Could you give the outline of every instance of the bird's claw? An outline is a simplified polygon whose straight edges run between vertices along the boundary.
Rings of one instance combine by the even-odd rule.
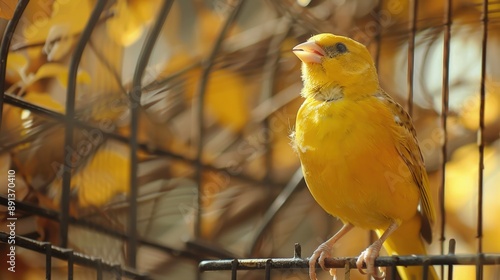
[[[327,269],[325,266],[325,259],[331,257],[331,246],[325,243],[323,243],[315,250],[309,260],[309,275],[311,280],[317,280],[316,271],[316,261],[324,271],[330,271],[330,275],[335,275],[335,270],[333,269]]]
[[[356,267],[357,265],[358,271],[362,274],[368,274],[373,277],[373,278],[378,280],[385,279],[385,272],[380,268],[375,269],[374,263],[376,258],[377,257],[378,257],[379,250],[378,248],[374,248],[371,246],[361,253],[356,262]],[[363,263],[366,263],[366,271],[364,270],[363,269]]]

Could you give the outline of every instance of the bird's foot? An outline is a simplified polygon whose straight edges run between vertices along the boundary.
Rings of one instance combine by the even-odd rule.
[[[356,265],[361,274],[367,274],[371,275],[374,279],[385,279],[385,272],[380,268],[375,269],[374,263],[379,254],[381,247],[382,243],[376,242],[370,246],[365,250],[361,253],[356,262]],[[366,273],[363,269],[363,263],[366,263]]]
[[[323,270],[328,271],[331,273],[329,274],[335,277],[336,273],[335,269],[327,269],[325,266],[325,259],[331,257],[331,251],[332,247],[326,242],[320,245],[313,253],[309,260],[309,275],[311,280],[317,280],[316,269],[316,262],[319,262],[318,263]]]

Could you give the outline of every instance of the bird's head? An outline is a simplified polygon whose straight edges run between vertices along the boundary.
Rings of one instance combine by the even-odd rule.
[[[323,100],[330,101],[336,99],[345,97],[355,98],[363,94],[369,94],[375,92],[378,88],[378,79],[375,67],[371,56],[365,46],[349,38],[326,33],[313,36],[306,42],[298,45],[293,48],[293,52],[302,62],[302,76],[304,83],[304,88],[301,94],[305,97],[313,97],[319,100]]]

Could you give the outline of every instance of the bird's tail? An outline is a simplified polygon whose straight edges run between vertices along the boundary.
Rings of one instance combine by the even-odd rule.
[[[420,235],[421,219],[420,215],[415,215],[412,219],[401,224],[401,226],[394,232],[390,235],[383,245],[389,255],[427,255],[426,250],[422,239]],[[419,266],[407,266],[409,267],[398,266],[397,270],[403,280],[418,280],[423,279],[423,268]],[[428,280],[439,280],[436,271],[431,265],[428,271]],[[384,231],[376,231],[378,236],[382,235]]]

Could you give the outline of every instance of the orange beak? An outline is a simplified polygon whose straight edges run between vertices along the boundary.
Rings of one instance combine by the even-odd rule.
[[[324,50],[318,45],[314,42],[306,42],[298,45],[293,48],[292,50],[294,53],[302,62],[307,63],[321,63],[321,61],[322,57],[326,55],[325,54]]]

